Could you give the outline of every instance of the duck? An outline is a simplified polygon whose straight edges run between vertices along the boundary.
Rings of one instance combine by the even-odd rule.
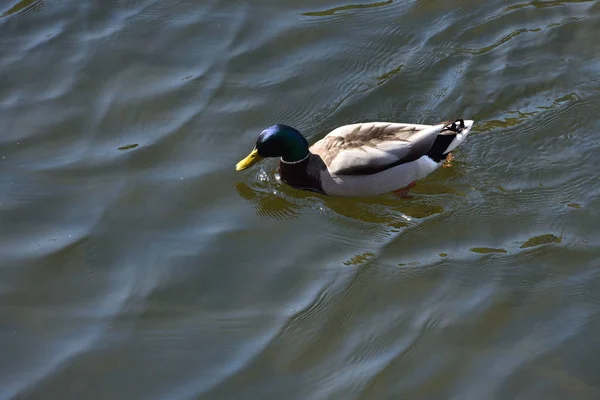
[[[310,191],[329,196],[346,197],[366,197],[394,193],[402,197],[421,180],[452,159],[450,152],[462,144],[472,129],[474,121],[460,118],[432,125],[388,122],[373,122],[349,124],[336,128],[311,146],[305,137],[296,129],[288,125],[278,124],[268,127],[260,133],[250,154],[236,164],[236,171],[246,170],[266,158],[279,158],[279,174],[282,181],[293,188]]]

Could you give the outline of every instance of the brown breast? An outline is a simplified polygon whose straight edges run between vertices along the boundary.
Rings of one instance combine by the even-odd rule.
[[[286,163],[280,160],[279,167],[279,172],[282,180],[287,184],[297,189],[308,190],[324,194],[320,181],[320,174],[326,167],[323,161],[318,155],[310,154],[308,158],[298,163]]]

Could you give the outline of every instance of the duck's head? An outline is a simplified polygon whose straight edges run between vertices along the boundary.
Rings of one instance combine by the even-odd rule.
[[[258,137],[254,148],[250,154],[245,158],[237,163],[236,170],[240,171],[248,168],[265,158],[272,157],[281,157],[282,161],[291,163],[303,160],[309,155],[309,145],[306,139],[294,128],[281,124],[277,124],[262,131]]]

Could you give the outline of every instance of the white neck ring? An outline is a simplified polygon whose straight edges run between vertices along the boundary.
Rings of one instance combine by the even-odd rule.
[[[280,161],[286,164],[296,164],[300,163],[304,161],[310,157],[310,151],[309,154],[307,156],[300,160],[292,162],[285,161],[281,156]]]

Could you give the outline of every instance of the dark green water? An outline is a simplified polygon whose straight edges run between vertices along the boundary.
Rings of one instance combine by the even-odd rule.
[[[0,0],[0,399],[600,399],[600,115],[600,3],[596,1],[557,1],[393,0],[362,4],[338,0],[314,1]],[[278,183],[275,160],[238,174],[233,165],[247,154],[261,129],[276,122],[293,125],[314,142],[338,125],[369,120],[430,123],[462,116],[477,120],[472,135],[456,153],[453,167],[442,169],[417,184],[413,198],[334,199],[292,189]]]

